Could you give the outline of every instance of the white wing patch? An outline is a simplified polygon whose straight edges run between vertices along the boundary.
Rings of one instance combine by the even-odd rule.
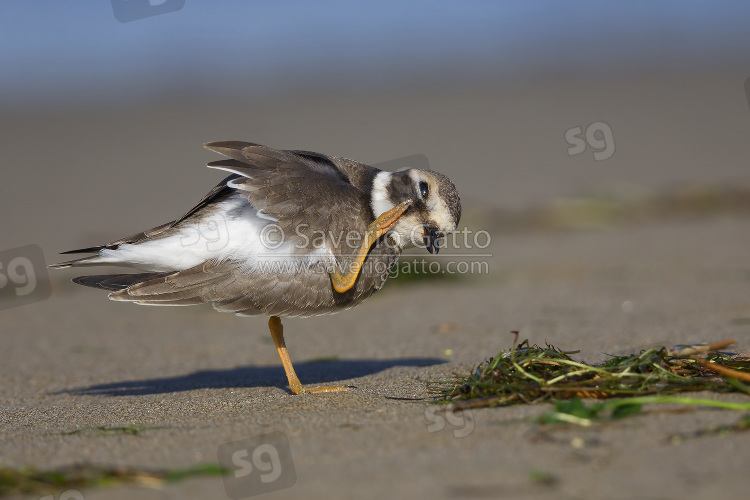
[[[261,263],[281,262],[293,260],[297,263],[303,261],[310,266],[318,262],[328,262],[334,254],[326,247],[301,252],[294,247],[297,240],[290,240],[273,224],[277,219],[255,208],[243,198],[235,197],[217,203],[213,214],[202,218],[191,224],[181,223],[172,235],[135,244],[122,244],[116,249],[102,249],[95,264],[125,265],[148,271],[176,271],[190,268],[210,260],[219,262],[230,259],[246,263],[251,268]]]

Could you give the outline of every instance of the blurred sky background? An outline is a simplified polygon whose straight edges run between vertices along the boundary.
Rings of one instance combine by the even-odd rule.
[[[341,1],[186,1],[182,10],[126,23],[116,21],[110,1],[4,0],[0,5],[0,104],[4,107],[79,105],[84,102],[121,104],[133,99],[185,92],[214,95],[232,93],[311,91],[336,87],[338,91],[356,92],[396,86],[416,80],[425,85],[493,78],[509,79],[552,72],[587,72],[594,75],[632,71],[632,67],[680,70],[747,61],[750,54],[750,4],[743,0],[711,2],[690,0],[605,2],[594,1],[526,0],[484,2],[412,1],[345,2]]]

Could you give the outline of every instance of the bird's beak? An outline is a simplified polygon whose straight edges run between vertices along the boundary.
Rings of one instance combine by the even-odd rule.
[[[433,253],[433,248],[435,254],[439,253],[440,248],[439,245],[439,237],[437,230],[424,225],[424,233],[423,237],[425,246],[429,253]]]

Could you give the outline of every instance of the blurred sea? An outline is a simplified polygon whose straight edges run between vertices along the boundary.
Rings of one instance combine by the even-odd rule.
[[[694,72],[741,65],[748,69],[750,50],[750,5],[742,1],[705,2],[690,0],[607,2],[542,0],[533,2],[518,0],[499,2],[385,1],[365,3],[322,0],[310,1],[241,1],[205,2],[186,0],[181,10],[126,23],[116,21],[110,1],[80,2],[5,0],[0,4],[0,108],[96,105],[118,106],[146,98],[214,98],[229,95],[347,92],[352,93],[385,92],[408,85],[431,88],[477,85],[491,81],[515,81],[562,75],[615,78],[636,72]],[[146,0],[114,0],[113,4],[144,4]],[[150,0],[156,6],[166,0]]]

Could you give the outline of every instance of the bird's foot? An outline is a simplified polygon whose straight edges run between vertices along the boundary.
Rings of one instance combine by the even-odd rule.
[[[351,388],[344,386],[325,386],[305,387],[300,385],[299,387],[292,387],[291,390],[295,395],[300,394],[314,394],[330,392],[338,392],[349,391]]]
[[[334,290],[339,293],[343,293],[352,288],[354,285],[364,262],[371,247],[375,241],[393,228],[400,218],[413,203],[413,200],[409,199],[401,203],[395,207],[382,214],[374,221],[369,225],[367,230],[364,235],[363,242],[354,261],[349,268],[347,273],[343,275],[335,267],[330,274]]]
[[[392,228],[408,208],[413,204],[413,200],[410,199],[403,202],[391,209],[378,216],[368,227],[367,232],[367,236],[373,242]]]

